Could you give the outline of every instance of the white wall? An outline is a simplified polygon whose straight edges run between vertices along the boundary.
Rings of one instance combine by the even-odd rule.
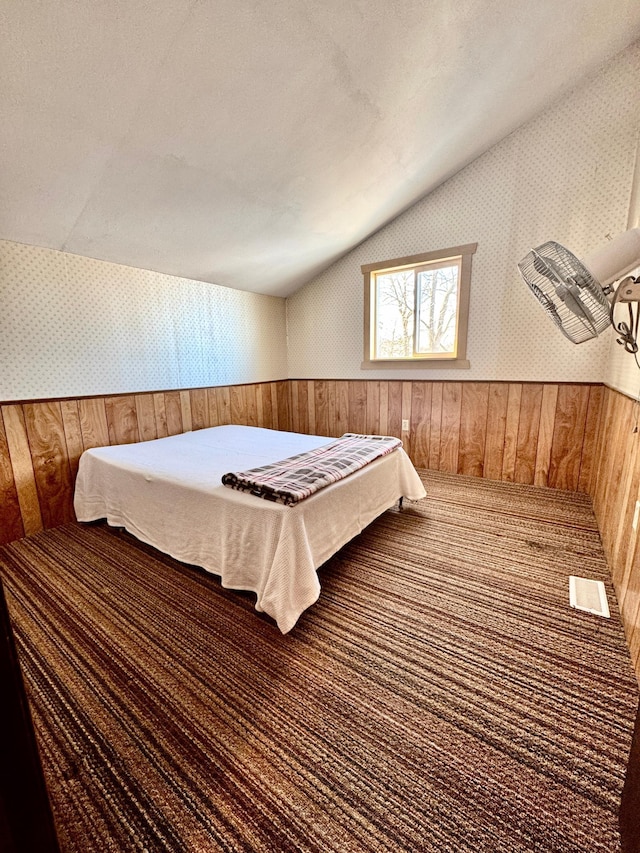
[[[626,230],[640,113],[637,84],[640,77],[640,43],[634,44],[561,101],[493,147],[489,151],[363,243],[287,301],[290,378],[414,378],[561,381],[603,381],[610,340],[607,332],[598,340],[575,347],[551,323],[520,279],[515,265],[531,247],[553,238],[580,256],[604,243],[607,235]],[[363,347],[363,284],[359,265],[477,241],[479,246],[473,262],[468,354],[471,370],[361,370]],[[409,124],[398,133],[411,132]]]
[[[610,351],[608,356],[607,371],[605,377],[606,384],[640,401],[640,370],[634,359],[633,355],[626,352],[616,341],[615,336],[612,331],[610,341]],[[626,320],[625,314],[620,310],[621,319]]]
[[[582,256],[628,226],[633,169],[640,124],[637,82],[640,77],[640,42],[606,65],[600,72],[532,122],[526,124],[343,258],[287,301],[287,327],[284,300],[98,261],[62,252],[0,241],[0,400],[117,393],[296,378],[413,378],[562,381],[605,381],[635,396],[640,387],[640,374],[632,358],[613,343],[613,331],[578,347],[565,340],[549,321],[520,280],[514,264],[534,245],[554,238]],[[469,348],[470,370],[362,370],[363,302],[361,264],[475,241],[479,244],[473,263]]]
[[[607,384],[628,395],[640,400],[640,355],[637,362],[633,355],[626,352],[616,341],[616,335],[611,332],[610,337],[610,348],[605,379]],[[640,136],[639,134],[636,158],[635,177],[627,225],[630,228],[640,227]],[[614,319],[616,323],[623,321],[629,323],[627,305],[617,306],[614,312]],[[640,266],[629,274],[636,277],[640,276]],[[636,305],[633,310],[640,311],[640,305]]]
[[[163,390],[286,379],[286,332],[284,300],[49,250],[0,240],[0,401]]]

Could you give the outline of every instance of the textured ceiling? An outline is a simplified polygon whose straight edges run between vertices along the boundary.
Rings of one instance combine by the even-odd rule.
[[[0,237],[247,290],[286,296],[640,36],[639,0],[412,0],[153,0],[55,0],[4,0],[1,9]]]

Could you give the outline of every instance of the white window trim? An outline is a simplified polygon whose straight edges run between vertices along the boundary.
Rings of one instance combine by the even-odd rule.
[[[362,369],[406,368],[413,369],[451,368],[466,369],[471,366],[466,357],[472,257],[477,248],[478,243],[473,243],[365,265],[361,267],[364,278],[364,359],[361,365]],[[410,358],[394,359],[372,357],[372,290],[374,278],[371,273],[408,267],[414,267],[423,264],[444,261],[460,258],[459,298],[458,305],[457,350],[456,356],[433,354],[426,354]]]

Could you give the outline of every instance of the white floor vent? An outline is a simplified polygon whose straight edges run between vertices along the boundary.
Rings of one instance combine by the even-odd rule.
[[[575,608],[584,611],[609,618],[610,614],[605,587],[603,582],[574,576],[569,576],[569,585],[570,605]]]

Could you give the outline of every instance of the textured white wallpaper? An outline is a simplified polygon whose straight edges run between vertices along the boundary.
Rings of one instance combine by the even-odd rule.
[[[516,264],[531,247],[553,238],[581,256],[603,244],[607,235],[626,230],[640,113],[637,84],[640,77],[640,43],[636,43],[550,109],[506,138],[384,228],[364,242],[287,301],[290,378],[373,378],[490,379],[546,381],[603,381],[610,342],[608,331],[599,339],[575,347],[551,323],[519,277]],[[478,241],[473,265],[468,352],[471,370],[361,370],[363,343],[363,284],[359,265]],[[412,132],[409,125],[398,132]]]
[[[0,400],[117,393],[296,378],[386,378],[491,379],[546,381],[607,381],[633,395],[638,393],[640,374],[630,356],[616,350],[611,330],[593,342],[574,346],[552,325],[519,278],[515,264],[533,246],[554,238],[582,256],[627,227],[640,115],[637,82],[640,77],[640,44],[633,45],[551,109],[509,136],[343,258],[287,301],[283,300],[0,240]],[[362,370],[363,298],[360,264],[478,241],[473,267],[468,354],[471,370]]]
[[[610,349],[605,380],[607,384],[640,401],[640,370],[634,357],[617,344],[615,334],[610,333]],[[632,228],[640,227],[640,134],[636,154],[635,177],[627,227]],[[616,323],[622,321],[628,322],[628,314],[625,306],[617,306],[614,319]],[[640,277],[640,266],[628,274]],[[640,311],[640,304],[636,309]]]
[[[96,395],[264,381],[286,378],[286,332],[284,300],[49,250],[0,240],[0,400]]]
[[[613,330],[608,335],[610,346],[607,364],[607,369],[604,380],[607,384],[628,395],[640,401],[640,369],[633,355],[626,352],[616,341],[616,335]],[[623,321],[628,323],[629,319],[626,305],[617,305],[615,311],[615,322]],[[636,277],[640,276],[640,267],[630,273]],[[634,307],[636,311],[640,309],[640,305]],[[633,223],[630,227],[636,227],[637,223]],[[640,361],[640,352],[637,359]]]
[[[632,354],[625,352],[623,348],[616,343],[614,335],[612,331],[610,341],[610,349],[608,367],[604,380],[607,384],[631,397],[640,401],[640,370],[637,365]],[[621,319],[625,319],[623,314]]]

